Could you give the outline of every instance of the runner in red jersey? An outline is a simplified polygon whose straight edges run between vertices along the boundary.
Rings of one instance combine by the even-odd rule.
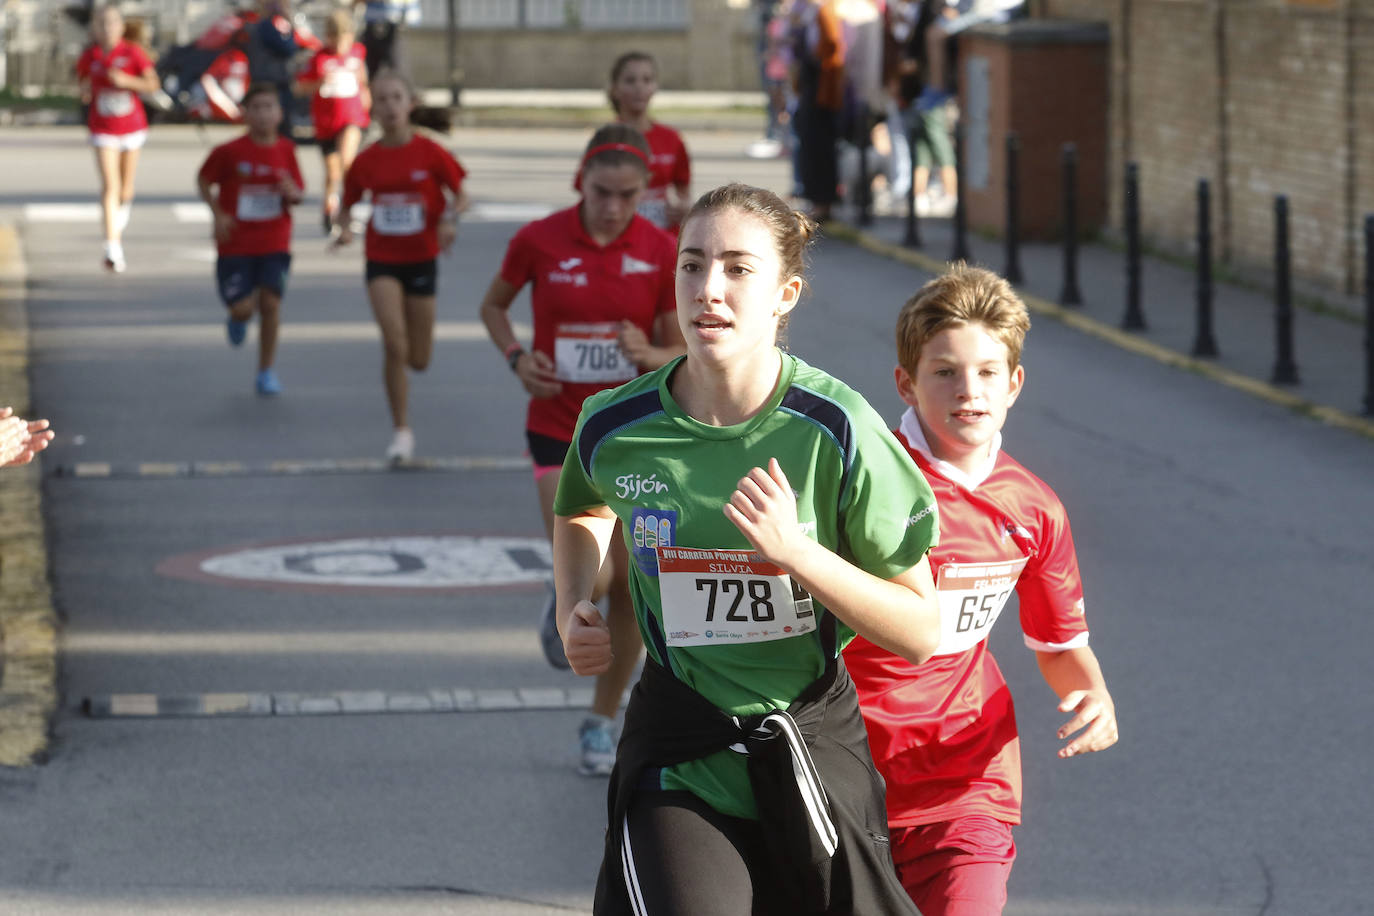
[[[1114,705],[1088,639],[1078,567],[1067,515],[1052,489],[1001,451],[1001,427],[1024,382],[1020,351],[1029,320],[1025,307],[1007,282],[987,271],[959,265],[922,288],[901,310],[897,326],[899,365],[895,371],[898,393],[909,406],[897,432],[935,491],[940,519],[940,544],[930,552],[942,622],[942,641],[933,658],[917,667],[859,637],[846,649],[846,662],[858,688],[874,757],[885,778],[893,856],[903,883],[925,916],[987,916],[1002,913],[1015,850],[1010,827],[1020,822],[1021,779],[1019,747],[1012,700],[985,640],[1011,592],[1016,590],[1025,643],[1036,652],[1042,674],[1071,718],[1059,730],[1060,758],[1105,749],[1118,739]]]
[[[129,220],[134,193],[134,182],[140,151],[146,140],[148,121],[139,93],[156,91],[160,85],[153,63],[141,47],[124,39],[125,24],[119,9],[113,5],[98,7],[92,18],[93,40],[78,60],[75,69],[80,83],[82,100],[89,106],[88,124],[101,184],[102,223],[104,232],[104,261],[106,268],[118,273],[127,269],[122,243],[122,233]]]
[[[417,133],[410,120],[416,97],[407,79],[393,71],[384,71],[372,82],[373,113],[382,132],[380,138],[360,153],[346,175],[336,246],[346,245],[353,239],[350,210],[367,192],[372,208],[365,239],[367,293],[383,338],[385,387],[394,431],[385,455],[394,462],[409,461],[413,456],[415,440],[408,419],[408,380],[405,370],[424,371],[432,355],[437,285],[437,256],[451,246],[456,236],[456,217],[468,204],[462,185],[466,172],[446,148]]]
[[[648,180],[648,145],[634,128],[613,123],[598,130],[589,143],[579,172],[582,202],[522,227],[510,243],[502,266],[481,303],[481,317],[492,338],[531,397],[525,427],[545,529],[552,535],[554,495],[583,400],[598,391],[615,386],[664,364],[685,350],[675,315],[674,294],[675,247],[671,238],[635,212]],[[597,679],[591,714],[581,727],[581,771],[587,775],[609,775],[615,756],[614,720],[624,691],[638,663],[642,647],[630,601],[625,547],[618,538],[603,572],[598,596],[607,595],[616,663]],[[524,285],[532,283],[533,340],[528,351],[518,342],[507,313]],[[540,640],[551,665],[567,668],[551,597],[541,622]]]
[[[243,106],[248,129],[243,136],[212,149],[196,178],[200,195],[213,212],[214,236],[218,246],[217,275],[219,294],[228,310],[227,335],[232,346],[239,346],[245,338],[247,322],[256,311],[259,317],[259,358],[255,389],[261,396],[275,396],[282,390],[273,366],[278,333],[281,302],[289,275],[292,222],[290,207],[302,201],[304,185],[292,142],[276,132],[282,117],[276,86],[264,82],[253,84],[246,92]]]
[[[330,233],[340,205],[340,194],[343,178],[355,159],[371,105],[364,48],[354,41],[351,14],[346,10],[335,10],[326,21],[324,48],[317,52],[297,75],[297,93],[310,98],[316,140],[324,159],[325,173],[323,220],[325,231]]]
[[[677,130],[650,119],[648,111],[652,98],[658,88],[657,66],[653,57],[644,52],[632,51],[620,56],[612,67],[608,95],[618,121],[634,128],[643,135],[651,150],[648,186],[639,203],[639,213],[661,228],[676,236],[679,225],[691,202],[690,188],[691,172],[690,159],[685,145]]]

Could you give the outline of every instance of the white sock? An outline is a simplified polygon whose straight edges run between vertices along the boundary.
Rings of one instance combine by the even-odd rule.
[[[122,234],[129,224],[131,216],[131,203],[123,203],[118,206],[115,216],[115,224],[117,231]]]
[[[112,261],[123,260],[124,254],[121,241],[107,240],[104,243],[104,251],[106,258]]]

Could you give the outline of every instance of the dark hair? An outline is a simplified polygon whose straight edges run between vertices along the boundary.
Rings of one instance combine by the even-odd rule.
[[[242,107],[246,109],[249,103],[256,97],[260,95],[269,95],[280,103],[278,88],[274,83],[266,81],[256,81],[251,84],[246,91],[241,101]]]
[[[592,136],[585,150],[579,174],[584,172],[593,165],[632,165],[648,174],[651,151],[647,142],[639,131],[627,125],[615,123],[602,126]],[[629,147],[633,149],[598,149],[598,147]]]
[[[614,86],[625,68],[631,63],[646,62],[653,68],[656,76],[658,67],[655,58],[646,52],[635,50],[621,54],[615,61],[610,72],[610,83],[607,90],[607,95],[611,108],[619,115],[618,104],[614,96]]]

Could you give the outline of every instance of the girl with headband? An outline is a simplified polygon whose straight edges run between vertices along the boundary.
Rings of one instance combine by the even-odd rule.
[[[480,314],[492,340],[530,397],[525,435],[533,462],[536,489],[547,532],[552,533],[553,499],[582,401],[593,393],[622,384],[684,352],[674,313],[673,284],[674,247],[671,238],[635,212],[648,183],[650,151],[643,137],[631,127],[612,123],[596,131],[583,156],[577,183],[582,195],[580,203],[522,227],[511,240],[502,265],[481,303]],[[638,661],[640,644],[628,590],[627,555],[622,545],[603,565],[596,595],[607,598],[611,637],[617,648],[617,661],[597,678],[592,709],[580,729],[580,771],[586,775],[608,775],[615,755],[614,716]],[[528,348],[516,338],[508,312],[520,289],[530,284],[533,336]],[[539,632],[546,657],[555,667],[568,668],[549,598]]]
[[[690,199],[690,158],[680,134],[672,128],[651,119],[648,112],[651,100],[658,88],[657,66],[653,57],[641,51],[631,51],[619,56],[611,69],[608,96],[618,122],[634,128],[642,134],[650,149],[649,176],[648,186],[639,203],[639,213],[659,227],[675,235]]]

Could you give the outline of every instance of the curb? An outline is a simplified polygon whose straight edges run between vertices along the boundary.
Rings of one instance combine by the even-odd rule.
[[[48,746],[49,722],[57,707],[56,662],[57,618],[52,604],[41,505],[41,475],[38,460],[25,466],[0,470],[0,587],[0,766],[26,766],[43,760]],[[26,272],[21,241],[13,226],[0,224],[0,399],[22,416],[30,416],[28,369],[29,333],[25,300]]]
[[[1330,406],[1314,403],[1270,384],[1168,348],[1018,289],[1018,293],[1032,313],[1048,317],[1115,346],[1163,364],[1185,369],[1231,388],[1326,424],[1374,439],[1374,422]],[[943,273],[949,262],[877,238],[847,223],[832,220],[822,228],[825,235],[934,274]]]

